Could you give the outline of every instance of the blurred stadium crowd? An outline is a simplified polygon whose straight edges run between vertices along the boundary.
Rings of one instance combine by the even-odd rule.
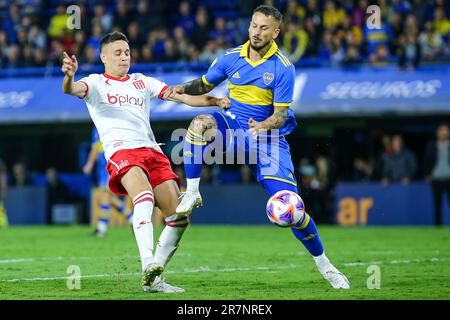
[[[318,63],[335,65],[361,63],[382,64],[395,61],[402,67],[414,68],[422,61],[434,61],[450,58],[450,3],[445,0],[280,0],[198,0],[194,1],[118,0],[75,1],[81,10],[81,30],[69,30],[66,23],[68,18],[66,8],[75,2],[62,0],[0,0],[0,68],[16,68],[40,66],[59,65],[61,52],[65,50],[78,56],[80,64],[99,64],[99,43],[103,34],[115,30],[123,31],[129,37],[133,63],[164,62],[211,62],[215,57],[228,48],[242,44],[247,38],[247,30],[252,11],[258,5],[263,3],[277,6],[285,14],[278,43],[293,62],[304,61],[319,61]],[[368,16],[365,9],[372,4],[378,5],[381,10],[382,25],[380,29],[369,29],[365,22]]]

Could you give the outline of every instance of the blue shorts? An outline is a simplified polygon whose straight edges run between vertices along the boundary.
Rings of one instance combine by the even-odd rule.
[[[216,147],[222,143],[223,147],[222,151],[226,154],[225,163],[229,163],[229,159],[233,159],[235,164],[244,164],[248,165],[256,179],[260,184],[264,186],[264,181],[273,180],[286,183],[296,187],[297,183],[294,172],[294,168],[291,157],[289,146],[284,136],[273,133],[269,135],[258,135],[257,139],[253,138],[250,133],[242,128],[235,116],[228,110],[223,112],[215,112],[211,114],[215,119],[218,127],[218,132],[213,143]]]

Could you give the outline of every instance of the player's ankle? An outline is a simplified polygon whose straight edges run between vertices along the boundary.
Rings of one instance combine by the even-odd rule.
[[[200,178],[190,178],[192,179],[187,179],[187,185],[186,192],[194,193],[198,193],[199,192],[199,188]]]

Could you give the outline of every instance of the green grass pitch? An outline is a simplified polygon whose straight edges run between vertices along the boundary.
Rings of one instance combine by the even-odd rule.
[[[0,300],[11,299],[177,299],[183,300],[210,299],[224,300],[229,299],[295,300],[303,299],[450,299],[450,229],[429,227],[354,227],[318,226],[328,256],[335,266],[346,274],[351,283],[351,290],[336,290],[331,288],[318,272],[311,257],[290,231],[273,226],[215,226],[193,225],[186,232],[179,249],[166,269],[166,281],[186,289],[184,294],[151,294],[142,292],[140,285],[140,264],[135,240],[129,227],[111,228],[105,238],[90,237],[91,228],[86,226],[24,227],[12,227],[0,230]],[[67,285],[68,267],[75,265],[81,269],[80,290],[69,290]],[[374,273],[368,273],[368,268],[373,265],[379,266],[381,289],[368,289],[367,282]],[[161,230],[157,227],[154,234],[158,236]]]

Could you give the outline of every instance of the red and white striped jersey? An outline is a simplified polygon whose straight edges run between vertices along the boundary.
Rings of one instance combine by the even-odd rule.
[[[145,76],[139,73],[135,73],[126,76],[124,79],[118,79],[106,74],[92,74],[78,81],[86,84],[85,100],[91,117],[98,131],[105,152],[105,156],[107,160],[117,151],[123,149],[134,149],[142,147],[150,147],[162,152],[156,141],[150,125],[150,109],[151,105],[150,101],[154,98],[161,98],[163,93],[168,86],[164,83],[154,78]]]

